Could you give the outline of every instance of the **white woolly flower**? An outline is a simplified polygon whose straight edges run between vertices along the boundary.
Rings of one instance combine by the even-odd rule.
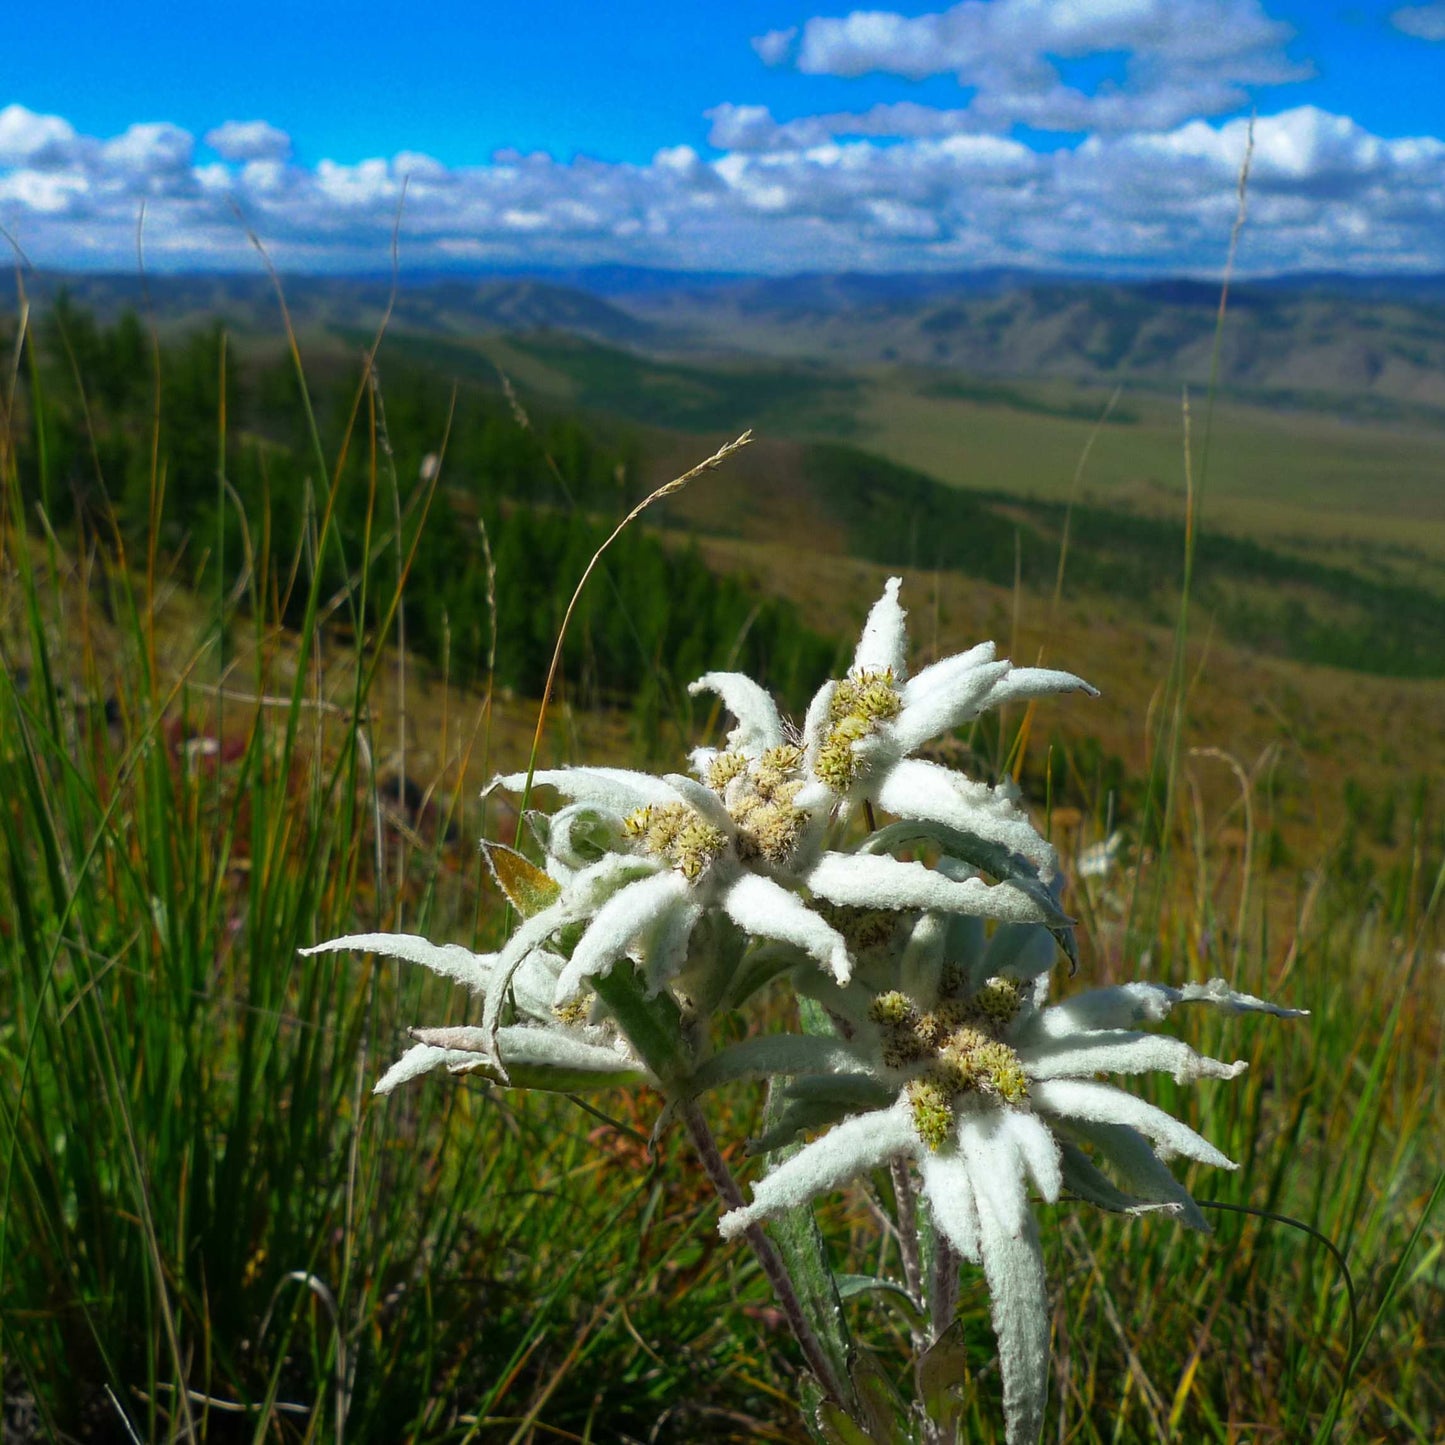
[[[559,1018],[550,1007],[557,975],[564,960],[535,946],[521,956],[511,976],[511,996],[519,1022],[494,1030],[472,1026],[410,1029],[416,1041],[373,1087],[374,1094],[387,1095],[403,1083],[440,1067],[454,1073],[482,1072],[521,1086],[566,1091],[610,1085],[655,1082],[650,1072],[612,1027]],[[302,950],[303,956],[340,951],[376,954],[423,966],[485,998],[493,991],[506,954],[476,954],[458,945],[438,945],[416,935],[375,933],[342,936]]]
[[[970,968],[945,965],[914,997],[898,988],[869,997],[858,988],[831,991],[826,1001],[850,1037],[821,1072],[794,1080],[782,1128],[762,1144],[773,1147],[798,1128],[816,1128],[835,1099],[840,1122],[778,1165],[755,1186],[753,1202],[724,1216],[719,1227],[726,1238],[898,1158],[915,1161],[935,1224],[962,1257],[984,1268],[1000,1354],[1009,1445],[1033,1445],[1041,1428],[1048,1383],[1048,1312],[1042,1253],[1028,1190],[1053,1204],[1065,1190],[1109,1210],[1163,1211],[1198,1229],[1208,1228],[1195,1203],[1162,1162],[1176,1155],[1225,1169],[1236,1167],[1206,1139],[1162,1110],[1096,1077],[1102,1073],[1169,1072],[1177,1081],[1234,1077],[1247,1066],[1201,1056],[1181,1040],[1141,1031],[1134,1025],[1160,1021],[1179,1003],[1208,1002],[1234,1012],[1292,1013],[1215,982],[1177,989],[1142,982],[1086,992],[1051,1007],[1042,1007],[1054,945],[1039,929],[1002,929]],[[878,1108],[852,1113],[869,1088],[889,1090]]]
[[[1047,881],[1055,865],[1053,849],[1040,837],[1018,805],[1016,788],[1009,781],[993,789],[940,765],[911,756],[927,742],[1003,704],[1079,689],[1096,696],[1096,689],[1070,672],[1017,666],[996,658],[992,641],[934,663],[910,678],[907,671],[906,613],[897,600],[902,579],[892,578],[867,618],[848,676],[821,689],[811,704],[804,727],[805,757],[812,774],[848,811],[867,801],[900,818],[934,822],[1001,846],[1031,861]]]
[[[827,969],[840,982],[847,982],[852,969],[845,939],[780,878],[788,879],[787,850],[781,847],[765,872],[748,816],[733,816],[721,788],[716,790],[683,775],[655,776],[616,769],[573,767],[536,772],[533,784],[552,787],[571,802],[588,804],[609,814],[636,873],[593,912],[557,983],[556,1002],[560,1005],[573,1001],[591,976],[608,971],[620,958],[637,956],[649,986],[655,991],[683,970],[693,929],[707,911],[717,908],[748,935],[793,945]],[[492,786],[520,789],[525,775],[515,774],[497,778]],[[563,886],[563,899],[574,888],[571,880]]]

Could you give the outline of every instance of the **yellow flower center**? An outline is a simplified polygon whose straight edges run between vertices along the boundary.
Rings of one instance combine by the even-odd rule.
[[[930,1150],[937,1151],[952,1135],[957,1101],[966,1094],[983,1094],[1014,1106],[1028,1100],[1028,1080],[1018,1054],[999,1036],[1020,1010],[1022,987],[1013,980],[995,977],[969,998],[943,998],[929,1013],[921,1012],[914,1000],[898,989],[877,995],[870,1006],[870,1018],[881,1027],[883,1061],[888,1068],[918,1070],[905,1087],[916,1130]]]

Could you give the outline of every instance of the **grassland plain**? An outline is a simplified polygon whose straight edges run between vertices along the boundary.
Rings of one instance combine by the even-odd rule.
[[[0,1056],[6,1112],[0,1323],[11,1433],[147,1438],[508,1441],[798,1439],[795,1370],[758,1275],[715,1240],[714,1215],[670,1138],[650,1157],[648,1100],[519,1101],[480,1081],[367,1108],[364,1089],[407,1019],[443,1015],[442,990],[364,962],[299,965],[295,947],[359,925],[493,943],[503,920],[470,849],[391,808],[384,762],[403,751],[416,782],[465,796],[493,766],[520,765],[530,708],[491,689],[462,691],[395,644],[411,586],[420,536],[398,529],[345,583],[377,594],[372,628],[323,626],[335,512],[316,508],[288,560],[259,547],[240,580],[193,556],[171,584],[160,473],[151,475],[149,526],[126,565],[88,533],[30,541],[11,435],[4,437],[6,677],[1,686]],[[1089,971],[1078,983],[1229,974],[1237,984],[1314,1010],[1307,1027],[1250,1037],[1196,1020],[1192,1042],[1254,1064],[1245,1087],[1184,1095],[1166,1082],[1147,1091],[1243,1162],[1237,1175],[1193,1180],[1196,1192],[1301,1218],[1337,1243],[1352,1263],[1360,1305],[1353,1333],[1333,1259],[1289,1226],[1224,1212],[1211,1242],[1154,1222],[1101,1220],[1062,1205],[1046,1219],[1059,1365],[1051,1440],[1435,1440],[1441,1416],[1440,1057],[1439,880],[1445,841],[1432,775],[1440,753],[1440,685],[1314,669],[1225,648],[1197,624],[1171,824],[1149,833],[1119,804],[1163,751],[1172,640],[1117,595],[1069,597],[1051,618],[1049,592],[914,570],[908,583],[922,658],[991,633],[1017,658],[1075,666],[1105,688],[1083,719],[1055,707],[955,741],[982,775],[1015,765],[1067,855],[1123,822],[1131,844],[1111,875],[1073,879]],[[772,486],[764,453],[745,496],[721,472],[684,495],[728,532],[697,544],[833,636],[853,629],[881,575],[808,486]],[[998,1385],[984,1300],[968,1283],[958,1373],[972,1440],[998,1439]],[[556,711],[546,760],[629,761],[640,745],[623,717]],[[834,1249],[884,1275],[892,1266],[861,1190],[819,1212]],[[889,1309],[850,1302],[855,1335],[891,1369],[905,1328]],[[755,1125],[759,1100],[742,1090],[719,1105],[733,1135]],[[376,412],[361,412],[359,450],[383,456]],[[417,455],[437,439],[403,438],[395,408],[390,445]],[[282,608],[289,568],[304,605]]]

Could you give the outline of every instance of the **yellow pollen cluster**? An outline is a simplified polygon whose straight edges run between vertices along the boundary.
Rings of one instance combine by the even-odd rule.
[[[552,1012],[559,1022],[569,1026],[579,1026],[587,1022],[589,1011],[589,1001],[584,998],[579,998],[562,1005],[554,1005]]]
[[[737,752],[722,752],[715,755],[708,767],[706,785],[715,792],[721,794],[731,780],[747,771],[748,767],[748,759],[744,754]]]
[[[820,746],[815,766],[816,775],[836,793],[846,793],[856,780],[862,763],[853,746],[875,732],[879,723],[897,716],[902,705],[890,668],[882,672],[862,672],[838,682],[829,706],[830,727]]]
[[[874,909],[856,905],[836,905],[823,900],[816,900],[811,907],[831,926],[846,938],[851,952],[856,955],[891,945],[896,935],[900,916],[897,911],[886,909]]]
[[[778,865],[785,864],[791,857],[804,831],[808,815],[792,804],[803,783],[797,774],[802,757],[801,749],[787,744],[766,750],[752,767],[740,753],[719,754],[709,769],[708,785],[721,794],[735,778],[746,775],[748,787],[733,789],[728,811],[738,826],[738,853],[743,859],[760,857]]]
[[[684,803],[645,806],[630,814],[624,821],[627,833],[639,841],[646,852],[664,859],[682,872],[687,879],[694,880],[711,864],[726,847],[726,835]]]
[[[906,1090],[918,1135],[934,1152],[951,1136],[958,1096],[970,1093],[984,1094],[1015,1106],[1028,1101],[1028,1078],[1018,1054],[990,1031],[1008,1023],[1017,1011],[1020,987],[1007,979],[994,979],[971,1000],[945,1000],[929,1013],[921,1013],[912,999],[897,989],[875,996],[868,1014],[881,1028],[883,1061],[887,1066],[901,1069],[926,1061],[929,1065],[908,1083]]]

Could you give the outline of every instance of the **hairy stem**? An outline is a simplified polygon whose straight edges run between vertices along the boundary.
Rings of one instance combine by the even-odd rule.
[[[898,1238],[906,1288],[913,1303],[921,1310],[924,1306],[924,1297],[917,1223],[916,1201],[907,1161],[899,1156],[890,1161],[890,1171],[894,1194]]]
[[[848,1395],[821,1346],[805,1314],[793,1281],[781,1257],[760,1225],[752,1224],[745,1233],[799,1344],[807,1364],[822,1388],[835,1403],[845,1408]],[[704,1115],[695,1101],[689,1100],[680,1107],[681,1116],[705,1170],[724,1204],[730,1209],[745,1207],[745,1202],[738,1185],[720,1151]]]
[[[937,1340],[952,1324],[957,1309],[959,1258],[948,1240],[940,1231],[937,1244],[930,1301],[933,1338]]]

